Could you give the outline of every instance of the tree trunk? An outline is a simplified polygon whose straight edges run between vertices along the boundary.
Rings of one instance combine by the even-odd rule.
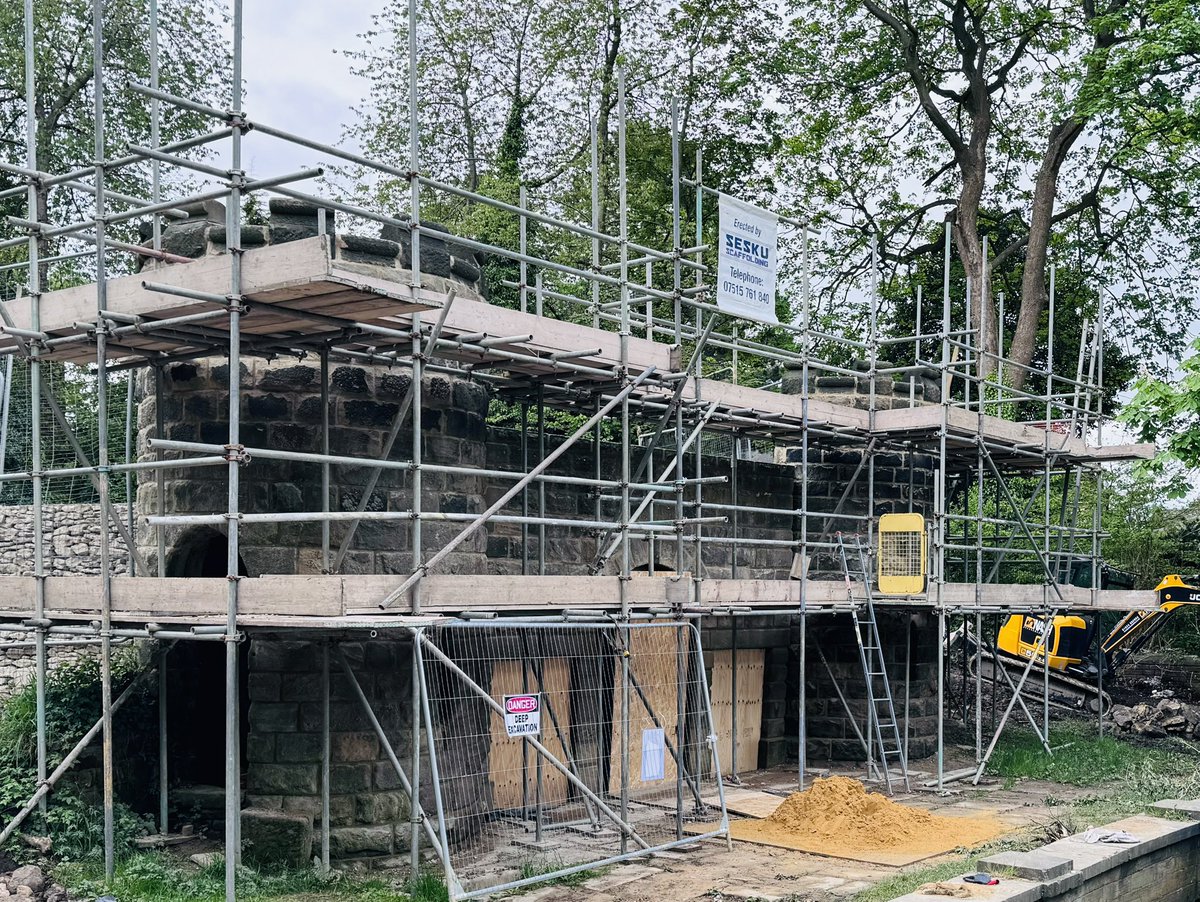
[[[609,137],[611,114],[617,104],[617,89],[616,66],[620,51],[623,31],[622,9],[619,2],[613,2],[611,6],[604,60],[599,80],[600,84],[599,108],[597,113],[598,175],[600,223],[600,230],[607,232],[609,219],[607,207],[610,201],[609,174],[611,157]]]
[[[1040,321],[1048,299],[1047,284],[1047,266],[1059,172],[1068,153],[1083,130],[1083,122],[1073,119],[1060,122],[1053,130],[1035,183],[1022,281],[1018,322],[1007,357],[1017,365],[1012,368],[1012,387],[1018,390],[1023,389],[1029,376],[1029,368],[1036,348]]]
[[[991,299],[984,303],[984,260],[978,220],[979,210],[986,180],[987,167],[986,150],[991,128],[991,105],[984,97],[974,114],[971,141],[958,161],[963,181],[958,201],[955,241],[966,274],[970,299],[967,314],[970,328],[977,331],[977,335],[968,338],[977,350],[977,364],[974,375],[985,380],[995,369],[995,355],[997,347],[995,323],[996,317]],[[954,324],[956,328],[966,324]]]

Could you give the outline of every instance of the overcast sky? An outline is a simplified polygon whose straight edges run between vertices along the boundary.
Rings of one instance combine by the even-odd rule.
[[[363,45],[358,36],[369,28],[371,15],[381,7],[380,0],[333,0],[329,2],[297,2],[293,0],[255,0],[244,4],[244,77],[247,95],[246,107],[251,119],[330,144],[337,144],[343,127],[351,118],[351,106],[359,102],[366,90],[366,83],[350,74],[350,61],[340,51]],[[245,167],[256,175],[280,174],[319,162],[316,152],[260,137],[247,141]]]

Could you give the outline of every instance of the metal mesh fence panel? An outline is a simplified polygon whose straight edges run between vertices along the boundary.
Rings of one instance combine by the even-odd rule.
[[[698,630],[689,623],[514,624],[494,622],[438,625],[422,632],[423,690],[428,701],[433,756],[450,865],[465,889],[459,898],[469,898],[515,884],[529,883],[728,831]]]

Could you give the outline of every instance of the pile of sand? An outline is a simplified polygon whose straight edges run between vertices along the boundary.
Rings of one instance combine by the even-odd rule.
[[[782,845],[803,850],[852,858],[862,851],[894,851],[910,853],[934,853],[971,845],[996,837],[1008,829],[1001,821],[989,816],[955,817],[935,815],[925,810],[907,807],[881,795],[867,792],[860,782],[842,776],[816,780],[808,791],[793,793],[768,817],[762,820],[736,822],[733,838]]]

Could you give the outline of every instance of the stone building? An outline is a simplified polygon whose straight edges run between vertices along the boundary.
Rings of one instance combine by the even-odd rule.
[[[331,454],[381,459],[389,432],[410,386],[410,369],[339,361],[331,365],[328,392],[323,394],[319,361],[255,354],[251,329],[242,375],[241,436],[245,446],[319,453],[327,415]],[[321,641],[252,637],[242,652],[244,805],[260,813],[277,811],[312,825],[320,815]],[[426,374],[422,388],[422,511],[459,515],[480,513],[512,484],[490,471],[519,471],[535,453],[516,432],[489,425],[490,391],[467,371],[440,365]],[[408,836],[408,801],[346,677],[335,668],[332,689],[331,843],[335,859],[386,862],[403,852]],[[222,694],[203,690],[223,683],[224,650],[213,643],[182,643],[169,661],[173,803],[180,819],[221,810]],[[703,627],[707,666],[736,647],[761,661],[761,686],[741,687],[761,700],[757,747],[747,758],[753,766],[773,766],[797,755],[798,618],[785,613],[707,618]],[[809,618],[808,647],[821,647],[829,669],[810,659],[806,677],[809,760],[861,757],[851,722],[867,707],[857,648],[847,617]],[[138,456],[148,460],[160,416],[166,439],[221,444],[227,442],[228,363],[216,358],[165,365],[160,401],[148,375],[140,380]],[[862,453],[826,444],[811,450],[807,498],[814,509],[860,516],[929,506],[932,462],[918,455],[880,455],[875,464],[874,509],[869,511],[865,481],[846,491]],[[548,529],[543,550],[535,527],[490,522],[442,562],[440,573],[537,573],[540,559],[546,574],[590,574],[602,539],[591,530]],[[248,247],[315,236],[325,230],[340,261],[406,283],[411,265],[408,233],[394,227],[375,239],[333,233],[334,217],[298,202],[273,200],[268,223],[243,227],[242,244]],[[384,636],[340,645],[401,760],[411,755],[411,640]],[[894,615],[880,620],[894,687],[910,695],[911,758],[929,754],[933,746],[937,648],[929,622]],[[704,576],[787,580],[794,574],[799,522],[787,514],[747,513],[739,517],[738,536],[777,539],[779,546],[708,542],[700,555]],[[143,522],[146,514],[209,514],[226,509],[224,467],[166,469],[161,498],[155,476],[142,473],[136,495],[139,549],[152,568],[157,566],[158,535]],[[728,456],[703,459],[705,476],[728,476],[731,482],[706,489],[706,500],[790,511],[801,507],[797,449],[780,448],[775,462],[739,459],[735,476]],[[269,522],[240,525],[240,568],[245,577],[323,572],[322,531],[319,523]],[[247,513],[282,513],[323,508],[321,464],[257,458],[242,469],[240,509]],[[340,572],[408,575],[414,562],[408,518],[360,522],[348,544]],[[164,529],[166,576],[224,576],[226,540],[217,526],[183,526]],[[480,259],[449,237],[438,241],[426,230],[421,243],[422,276],[473,298],[484,297]],[[165,230],[164,248],[193,257],[224,252],[223,212],[211,204]],[[95,569],[95,537],[79,533],[78,523],[99,521],[65,511],[52,517],[48,542],[55,567],[84,574]],[[549,472],[614,477],[619,471],[619,447],[579,442]],[[382,470],[365,509],[401,513],[411,508],[412,474],[403,468]],[[545,490],[545,512],[552,517],[592,518],[598,501],[589,488],[554,483]],[[368,467],[332,465],[328,505],[335,511],[356,511],[362,500]],[[674,542],[633,540],[634,569],[674,570]],[[848,404],[863,403],[865,378],[815,378],[813,389]],[[459,772],[486,775],[487,743],[463,743],[460,762],[442,762],[444,780]],[[5,550],[0,566],[17,573],[29,557],[21,510],[0,511],[23,544]],[[486,780],[450,795],[450,817],[492,804]],[[423,524],[426,556],[461,530],[462,522],[432,520]],[[856,531],[859,521],[824,518],[809,529],[826,542],[837,529]],[[831,554],[817,552],[808,571],[815,577],[841,578]],[[413,441],[410,419],[397,434],[390,458],[406,461]],[[877,379],[876,393],[906,404],[911,389]],[[0,665],[0,689],[18,679],[12,659]],[[705,526],[709,537],[731,537],[733,524]],[[340,522],[330,529],[335,553],[348,527]],[[926,398],[938,388],[921,382],[911,392]],[[788,372],[783,390],[798,390],[796,372]],[[486,599],[463,599],[463,609],[486,607]],[[613,500],[599,501],[602,516],[616,513]],[[842,706],[832,685],[835,676],[848,702]],[[697,566],[689,546],[681,567]],[[477,473],[439,471],[437,467],[478,469]]]

